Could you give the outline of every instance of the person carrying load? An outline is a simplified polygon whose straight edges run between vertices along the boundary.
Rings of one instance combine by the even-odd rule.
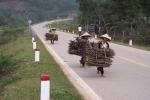
[[[58,41],[58,36],[55,31],[56,31],[56,28],[52,28],[48,31],[50,32],[45,34],[46,38],[46,40],[50,40],[52,45],[53,43],[54,45],[54,41]]]
[[[81,35],[81,39],[86,40],[84,41],[88,41],[88,39],[92,36],[87,32],[85,32],[85,33]],[[84,68],[86,60],[85,54],[84,52],[81,58],[80,62]],[[85,49],[86,49],[86,47],[82,48]],[[84,49],[84,51],[85,51],[85,50]]]
[[[98,37],[102,39],[102,41],[98,43],[98,47],[101,49],[109,49],[109,43],[107,42],[111,41],[111,37],[107,34],[103,34],[105,35],[100,35],[102,36]],[[101,76],[103,76],[104,72],[103,66],[98,66],[97,68],[97,72],[99,75],[99,70],[101,72]]]

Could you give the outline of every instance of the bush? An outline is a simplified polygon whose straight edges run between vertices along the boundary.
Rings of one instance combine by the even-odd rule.
[[[135,33],[131,35],[131,37],[136,44],[148,46],[150,43],[150,36],[147,34],[143,34],[145,33],[141,34],[143,33]]]
[[[1,35],[0,41],[0,45],[6,44],[10,41],[10,37],[9,36],[7,37],[8,36],[3,36]]]
[[[12,72],[15,67],[14,67],[16,63],[14,59],[13,60],[11,55],[5,55],[2,53],[0,53],[0,75],[4,74],[8,74],[8,73]]]

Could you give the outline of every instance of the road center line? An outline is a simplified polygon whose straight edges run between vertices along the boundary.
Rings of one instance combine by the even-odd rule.
[[[128,58],[120,56],[115,56],[121,59],[125,60],[131,63],[144,67],[148,67],[149,66],[142,63],[138,62]]]

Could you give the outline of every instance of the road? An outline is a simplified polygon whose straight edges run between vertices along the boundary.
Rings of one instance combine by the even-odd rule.
[[[104,77],[99,77],[101,76],[96,73],[96,67],[90,67],[86,66],[85,68],[82,68],[79,62],[80,58],[79,56],[71,55],[68,54],[68,44],[70,40],[74,39],[75,35],[67,33],[61,32],[57,32],[59,36],[59,41],[53,45],[48,41],[44,43],[47,43],[54,50],[73,71],[78,74],[83,81],[100,97],[104,100],[149,100],[150,98],[150,52],[120,45],[115,44],[111,43],[110,47],[115,50],[116,54],[114,61],[110,68],[106,68],[105,71]],[[44,36],[47,31],[48,33],[48,29],[43,26],[48,22],[43,22],[45,23],[41,23],[33,25],[32,28],[36,34],[37,34],[44,39],[46,38]]]

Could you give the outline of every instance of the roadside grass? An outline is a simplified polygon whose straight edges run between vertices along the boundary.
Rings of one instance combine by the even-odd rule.
[[[25,27],[20,27],[22,28],[13,28],[15,29],[11,28],[5,28],[1,31],[0,32],[0,38],[1,36],[0,41],[0,46],[4,44],[6,44],[10,42],[15,40],[18,36],[24,33]]]
[[[37,47],[41,49],[40,56],[41,61],[39,63],[35,63],[34,60],[34,53],[32,49],[31,36],[31,34],[27,33],[26,33],[21,36],[20,36],[14,41],[6,44],[0,47],[4,54],[12,55],[13,53],[13,58],[16,62],[15,66],[15,70],[8,74],[0,76],[0,100],[39,100],[40,98],[40,75],[43,73],[49,74],[51,77],[51,100],[83,100],[83,99],[69,81],[63,73],[59,66],[54,60],[52,56],[47,52],[43,45],[37,37],[36,41],[37,39]]]
[[[129,44],[118,41],[112,41],[113,43],[126,46],[139,49],[144,50],[150,51],[150,46],[143,46],[135,44],[134,44],[131,46],[129,46]]]

